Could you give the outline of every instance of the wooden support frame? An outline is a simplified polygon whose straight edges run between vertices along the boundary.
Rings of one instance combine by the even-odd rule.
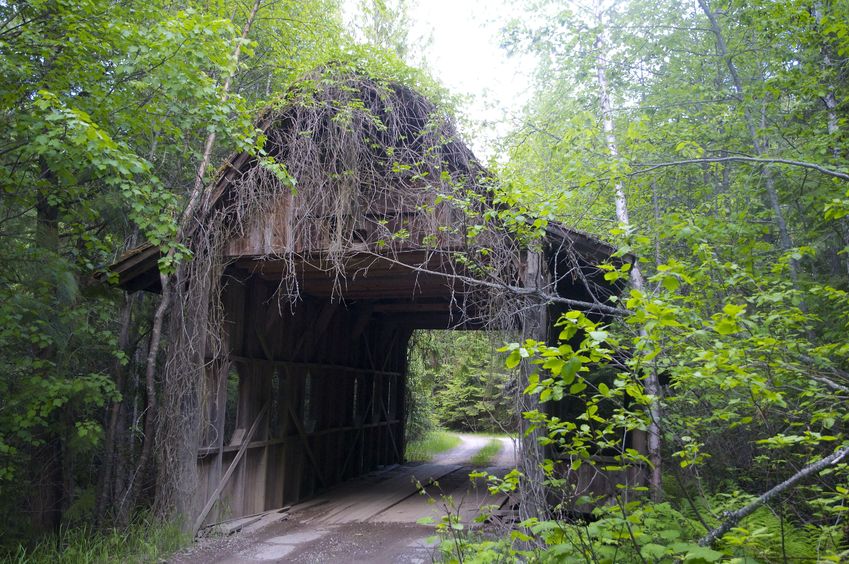
[[[276,360],[272,360],[231,355],[230,360],[234,362],[247,364],[254,363],[269,363],[278,366],[289,368],[298,368],[328,370],[333,370],[345,373],[364,373],[393,376],[401,376],[400,372],[396,371],[382,370],[334,364],[327,364],[311,362]]]
[[[274,288],[260,277],[250,277],[238,286],[236,298],[227,303],[234,330],[225,361],[213,360],[222,397],[216,396],[216,406],[227,403],[227,375],[235,369],[240,374],[238,398],[229,397],[229,413],[209,412],[219,433],[196,452],[198,463],[205,473],[200,481],[204,507],[195,520],[202,525],[226,499],[229,516],[245,515],[301,500],[348,478],[387,464],[403,461],[403,407],[406,364],[406,350],[401,350],[410,332],[395,325],[369,301],[349,307],[307,298],[296,310],[287,311],[266,307]],[[234,406],[238,406],[237,428],[250,430],[235,441],[224,441],[224,421],[231,430]],[[264,418],[254,427],[260,402],[264,402]],[[311,407],[303,414],[305,403]]]
[[[244,439],[236,455],[219,483],[197,517],[192,528],[192,536],[196,535],[206,517],[213,506],[217,502],[220,495],[236,468],[242,459],[252,439],[268,409],[269,404],[267,402],[257,416]]]
[[[323,474],[322,469],[309,443],[309,435],[305,430],[299,414],[294,410],[289,397],[284,398],[285,406],[285,410],[295,427],[304,451],[313,467],[316,474],[323,486],[327,487],[328,483]],[[291,374],[287,371],[287,379],[291,378]]]
[[[256,157],[241,152],[230,159],[209,193],[210,217],[235,229],[220,251],[225,264],[221,287],[216,284],[197,296],[216,308],[216,290],[225,292],[226,358],[215,358],[206,377],[217,385],[215,397],[198,397],[197,410],[207,409],[197,420],[211,429],[190,429],[202,436],[197,460],[187,459],[192,467],[162,468],[167,480],[204,469],[199,489],[211,498],[231,493],[238,511],[248,512],[250,504],[268,504],[268,484],[275,472],[285,475],[284,495],[314,494],[313,474],[305,473],[306,458],[323,486],[331,486],[333,468],[341,468],[336,479],[344,478],[352,461],[355,474],[404,457],[406,366],[404,346],[412,329],[481,328],[490,318],[485,308],[488,283],[456,259],[455,251],[475,251],[461,235],[440,232],[435,243],[422,243],[435,226],[449,227],[464,222],[465,213],[459,207],[436,203],[438,189],[426,181],[407,190],[387,175],[387,186],[357,194],[371,211],[351,209],[351,227],[369,236],[336,250],[325,236],[336,219],[324,212],[303,216],[299,196],[286,190],[268,194],[261,211],[247,221],[229,206],[239,195],[239,178],[259,166]],[[492,234],[508,253],[523,262],[517,279],[513,260],[504,265],[505,280],[538,289],[551,245],[578,249],[594,265],[612,257],[614,249],[588,236],[553,225],[547,226],[538,252],[525,251],[509,230],[495,223]],[[146,244],[113,266],[125,288],[156,289],[159,248]],[[237,429],[242,430],[265,410],[265,427],[250,425],[249,435],[235,439],[238,449],[222,477],[223,465],[234,452],[223,438],[231,420],[226,412],[229,367],[241,369]],[[302,299],[290,301],[289,312],[269,306],[279,288],[296,284]],[[383,248],[375,238],[380,223],[391,232],[404,227],[412,236]],[[320,417],[301,413],[307,391],[329,390],[320,400]],[[263,406],[276,376],[286,375],[271,406]],[[460,308],[455,293],[474,296],[463,310],[469,318],[455,317]],[[268,115],[261,120],[261,129],[292,125]],[[449,172],[466,175],[469,163],[456,163]],[[566,297],[574,286],[565,281],[557,293]],[[180,498],[178,505],[190,507],[196,500]],[[356,435],[342,462],[347,440]],[[470,186],[485,196],[485,186]],[[393,196],[379,195],[388,188]],[[206,452],[216,456],[202,461]],[[314,406],[319,396],[311,394]]]

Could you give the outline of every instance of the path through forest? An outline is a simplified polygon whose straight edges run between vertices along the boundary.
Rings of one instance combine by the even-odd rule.
[[[175,558],[174,562],[191,563],[281,562],[306,563],[333,562],[360,563],[423,563],[432,561],[435,547],[426,540],[434,533],[432,526],[418,524],[419,519],[430,517],[437,521],[450,510],[465,523],[471,523],[483,505],[503,505],[506,501],[506,496],[490,496],[483,484],[473,484],[467,475],[472,471],[471,458],[492,439],[474,435],[459,435],[462,442],[455,448],[437,455],[430,463],[408,464],[369,474],[343,484],[318,497],[293,507],[285,514],[271,513],[232,536],[204,540]],[[504,473],[515,465],[515,445],[510,438],[501,438],[503,447],[486,470],[492,473]],[[435,482],[425,488],[427,495],[419,493],[416,481],[424,485]]]

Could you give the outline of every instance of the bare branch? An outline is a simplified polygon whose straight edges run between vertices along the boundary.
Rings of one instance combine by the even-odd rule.
[[[505,283],[491,282],[459,274],[433,270],[424,267],[409,264],[385,255],[371,252],[366,252],[376,258],[419,273],[442,277],[458,281],[473,286],[480,286],[505,291],[522,296],[535,297],[546,303],[561,303],[565,305],[586,311],[596,311],[612,315],[629,315],[634,312],[627,309],[614,307],[596,302],[590,302],[565,298],[555,294],[551,294],[535,288],[515,286]]]
[[[849,445],[836,451],[831,455],[805,467],[788,479],[769,490],[747,505],[735,511],[724,513],[725,520],[721,525],[708,532],[698,543],[702,546],[710,546],[744,518],[752,513],[780,493],[792,487],[805,478],[817,474],[828,467],[837,464],[849,454]]]
[[[849,393],[849,388],[845,385],[836,382],[828,377],[820,375],[811,375],[811,378],[823,384],[834,391],[846,393]],[[844,379],[849,379],[849,373],[846,372],[834,366],[829,366],[825,368],[830,370],[834,376]],[[815,358],[799,353],[798,358],[802,361],[813,365],[820,364]]]
[[[804,168],[814,170],[826,175],[844,180],[849,181],[849,174],[837,170],[831,169],[815,163],[777,158],[737,156],[730,156],[726,157],[716,157],[665,162],[661,163],[639,163],[634,166],[645,167],[630,173],[629,176],[644,174],[657,169],[698,164],[732,162],[745,162],[759,164],[780,164],[784,165]]]

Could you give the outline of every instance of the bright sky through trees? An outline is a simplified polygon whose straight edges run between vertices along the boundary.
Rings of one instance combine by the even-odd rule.
[[[436,78],[442,82],[453,92],[468,97],[462,107],[466,118],[474,122],[484,122],[480,134],[468,140],[481,157],[489,157],[495,137],[507,133],[512,116],[522,107],[529,97],[533,58],[528,55],[510,57],[499,47],[500,27],[512,16],[510,3],[503,0],[430,0],[420,3],[411,10],[411,19],[414,25],[414,34],[432,34],[432,42],[427,51],[427,60]]]
[[[463,97],[459,119],[467,141],[479,157],[486,159],[494,155],[494,143],[511,129],[513,118],[527,102],[530,95],[535,56],[525,53],[510,57],[500,46],[501,29],[509,19],[515,17],[515,7],[505,0],[428,0],[411,3],[409,10],[411,51],[409,59],[414,65],[424,60],[434,78],[446,86],[452,93]],[[345,0],[344,7],[347,22],[351,21],[357,8],[357,0]]]

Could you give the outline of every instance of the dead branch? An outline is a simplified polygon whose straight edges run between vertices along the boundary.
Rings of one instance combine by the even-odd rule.
[[[720,526],[713,529],[698,542],[702,546],[710,546],[743,519],[782,492],[790,488],[810,476],[817,474],[828,467],[837,464],[849,454],[849,447],[843,447],[827,457],[805,467],[789,478],[763,494],[745,506],[735,511],[723,513],[725,520]]]
[[[823,384],[834,391],[845,393],[849,393],[849,389],[846,385],[840,384],[825,376],[821,375],[811,375],[811,378]],[[833,366],[828,366],[827,369],[831,371],[834,376],[845,379],[849,379],[849,373]],[[810,364],[817,364],[817,360],[807,355],[799,354],[798,358],[803,361]]]
[[[632,314],[632,310],[610,306],[597,302],[589,302],[565,298],[555,294],[547,292],[542,289],[512,285],[505,282],[491,282],[455,273],[434,270],[418,265],[412,265],[393,258],[375,253],[367,253],[401,267],[406,268],[419,273],[443,277],[447,279],[459,281],[471,286],[480,286],[509,292],[517,296],[534,298],[544,303],[561,303],[570,307],[586,311],[594,311],[619,316],[626,316]]]
[[[689,159],[658,163],[638,163],[634,166],[643,167],[628,174],[628,176],[634,176],[648,173],[657,169],[690,165],[731,162],[742,162],[758,164],[778,164],[814,170],[823,174],[843,180],[849,181],[849,174],[836,170],[828,168],[818,164],[805,161],[801,161],[777,158],[738,156],[730,156],[726,157],[714,157],[695,159]]]

